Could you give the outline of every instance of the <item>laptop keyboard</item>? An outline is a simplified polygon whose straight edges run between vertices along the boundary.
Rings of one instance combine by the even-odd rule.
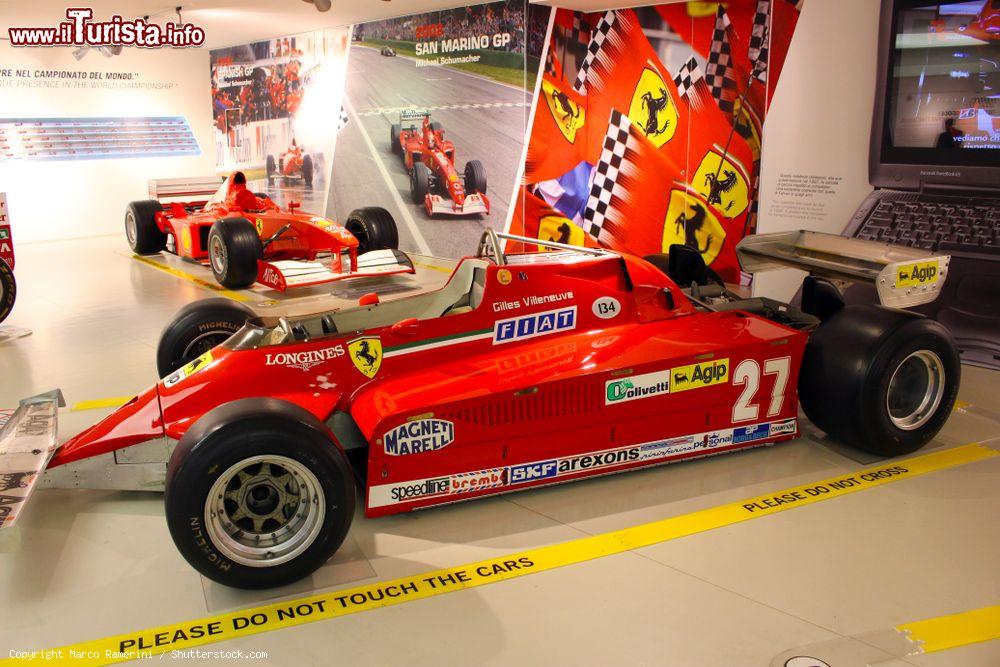
[[[1000,199],[981,199],[940,198],[936,199],[902,200],[882,199],[871,212],[865,222],[855,235],[859,238],[936,251],[968,251],[976,254],[995,255],[1000,256]]]

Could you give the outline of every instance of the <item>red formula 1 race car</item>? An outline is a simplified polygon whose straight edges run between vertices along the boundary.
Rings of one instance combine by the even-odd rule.
[[[391,125],[390,144],[392,151],[401,156],[410,175],[411,195],[414,203],[424,205],[428,215],[463,215],[488,214],[490,209],[485,168],[479,160],[469,160],[461,176],[455,167],[455,148],[453,143],[444,139],[444,130],[439,123],[431,121],[429,112],[405,110],[400,113],[400,123]],[[414,123],[422,118],[422,123],[419,127]]]
[[[125,218],[126,237],[133,253],[146,255],[168,250],[188,260],[208,264],[219,283],[230,289],[246,288],[256,282],[280,291],[293,287],[304,287],[355,277],[367,277],[414,272],[412,262],[406,254],[398,250],[398,231],[392,216],[382,208],[368,207],[352,211],[343,225],[315,215],[298,211],[298,205],[292,202],[284,212],[264,194],[249,192],[243,172],[233,172],[219,187],[216,179],[163,180],[150,182],[150,200],[133,202],[128,205]],[[208,200],[166,202],[162,200],[195,196],[213,194]]]
[[[312,156],[303,152],[294,139],[291,146],[285,153],[278,156],[277,161],[273,155],[266,155],[266,172],[269,182],[278,179],[285,181],[292,180],[301,180],[307,188],[312,188],[314,171],[314,161]]]
[[[831,278],[878,284],[883,303],[905,307],[937,298],[949,258],[852,239],[807,234],[751,236],[740,250],[749,271],[783,263],[814,271],[805,283],[803,309],[765,298],[741,298],[711,280],[699,253],[674,245],[671,256],[637,257],[516,237],[509,240],[553,247],[556,253],[504,255],[497,234],[487,230],[477,255],[460,261],[445,286],[433,291],[296,318],[251,319],[232,338],[178,368],[99,423],[59,446],[54,438],[57,392],[26,400],[0,437],[0,473],[21,485],[0,509],[0,525],[14,521],[33,485],[95,484],[105,488],[164,488],[167,525],[179,551],[202,574],[225,585],[256,588],[281,585],[310,574],[338,549],[353,518],[358,484],[367,515],[373,517],[768,444],[797,437],[799,400],[814,424],[856,447],[885,457],[915,451],[933,437],[947,420],[959,387],[959,361],[953,342],[940,323],[884,306],[845,306]],[[220,299],[187,306],[164,335],[192,333],[219,316]],[[228,302],[239,317],[249,316],[240,305]]]
[[[10,315],[16,301],[17,287],[13,271],[15,262],[12,234],[6,204],[5,194],[0,192],[0,324]]]

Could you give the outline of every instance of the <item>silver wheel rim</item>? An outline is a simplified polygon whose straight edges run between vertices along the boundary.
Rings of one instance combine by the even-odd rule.
[[[126,213],[125,226],[127,238],[130,246],[134,246],[136,241],[136,223],[134,215],[130,212]]]
[[[890,380],[886,398],[886,408],[890,419],[897,428],[908,431],[916,429],[925,424],[936,412],[941,403],[945,388],[945,373],[942,362],[938,355],[928,350],[919,350],[908,355],[895,369]]]
[[[220,475],[212,486],[205,503],[205,521],[212,544],[225,556],[236,563],[252,567],[273,567],[290,561],[299,556],[313,544],[322,529],[325,515],[325,497],[318,478],[305,466],[294,459],[277,455],[261,455],[239,461]]]
[[[224,243],[220,237],[216,235],[211,237],[210,244],[210,261],[214,272],[219,275],[224,274],[227,261],[227,251]]]

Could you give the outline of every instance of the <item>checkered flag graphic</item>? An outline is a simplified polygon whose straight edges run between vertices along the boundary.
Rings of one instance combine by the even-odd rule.
[[[731,48],[727,32],[731,24],[723,5],[719,4],[718,8],[709,55],[707,61],[705,73],[705,79],[710,88],[712,95],[718,102],[720,109],[728,115],[732,115],[734,108],[734,81],[730,81],[733,77]]]
[[[680,96],[685,97],[688,95],[688,91],[700,80],[705,78],[693,55],[680,68],[674,78],[674,83],[678,90]]]
[[[771,7],[771,0],[758,0],[755,13],[748,51],[748,57],[752,65],[754,76],[762,82],[766,82],[766,75],[769,51],[769,27]]]
[[[587,47],[587,52],[580,66],[574,86],[574,90],[579,93],[585,93],[586,78],[596,56],[611,30],[616,18],[616,12],[613,10],[608,10],[602,17],[598,23],[594,31],[591,39]]]
[[[602,230],[610,205],[613,191],[623,162],[632,123],[629,118],[617,110],[613,110],[599,160],[594,170],[593,181],[584,214],[585,230],[596,239]]]
[[[342,105],[340,112],[338,122],[337,130],[338,132],[346,126],[349,122],[349,118],[345,107]]]

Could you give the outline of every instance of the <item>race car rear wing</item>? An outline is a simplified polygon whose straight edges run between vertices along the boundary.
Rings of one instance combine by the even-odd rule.
[[[202,196],[211,196],[218,190],[222,182],[221,178],[217,176],[165,179],[152,179],[148,181],[148,190],[149,198],[158,200],[168,198],[190,198]]]
[[[399,112],[400,123],[402,123],[406,121],[421,120],[431,112],[427,109],[404,109]]]
[[[803,230],[746,236],[737,246],[736,251],[743,270],[752,273],[787,267],[803,270],[815,276],[838,281],[869,284],[874,286],[883,305],[895,308],[907,308],[934,301],[939,295],[948,271],[950,255],[938,255],[928,251],[877,242]]]
[[[20,511],[34,488],[39,477],[59,446],[57,435],[57,410],[66,404],[60,391],[56,390],[22,400],[18,408],[12,411],[0,411],[0,528],[12,527],[18,519]]]

